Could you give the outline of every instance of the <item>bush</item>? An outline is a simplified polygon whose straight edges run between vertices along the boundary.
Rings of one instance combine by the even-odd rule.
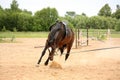
[[[5,26],[3,26],[2,30],[3,32],[7,31]]]
[[[15,26],[13,29],[13,32],[17,32],[17,30]]]
[[[115,26],[115,30],[118,31],[120,31],[120,20],[118,20]]]

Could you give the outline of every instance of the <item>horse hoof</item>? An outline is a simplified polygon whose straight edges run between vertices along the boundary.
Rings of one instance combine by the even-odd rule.
[[[45,62],[44,65],[47,66],[48,64],[48,62]]]
[[[53,59],[50,59],[50,61],[53,61]]]
[[[39,64],[36,64],[36,67],[39,67]]]
[[[65,58],[65,62],[68,58],[69,54],[66,54]]]

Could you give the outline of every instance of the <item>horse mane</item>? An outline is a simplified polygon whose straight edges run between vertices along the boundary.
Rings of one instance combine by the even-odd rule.
[[[65,23],[61,21],[56,21],[56,23],[55,23],[49,27],[49,31],[51,31],[53,27],[55,27],[56,24],[59,23],[63,25],[64,32],[63,39],[64,39],[67,33],[67,27]]]
[[[49,27],[49,31],[51,31],[52,27],[57,23],[55,23]]]
[[[66,26],[67,25],[63,22],[61,21],[55,21],[57,22],[53,24],[49,27],[49,31],[51,31],[51,30],[54,26],[55,25],[58,23],[60,23],[64,25],[65,28]]]

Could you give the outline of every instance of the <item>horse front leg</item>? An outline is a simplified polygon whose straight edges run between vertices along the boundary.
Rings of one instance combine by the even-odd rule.
[[[47,66],[49,61],[49,56],[48,58],[44,64],[46,66]]]
[[[45,47],[41,55],[40,59],[39,59],[37,64],[39,64],[40,63],[43,56],[44,56],[47,49],[47,47]]]
[[[52,49],[51,53],[49,49],[47,50],[49,50],[49,54],[48,58],[44,64],[47,65],[48,65],[49,61],[49,60],[53,61],[54,53],[55,53],[55,49],[52,48]]]
[[[44,64],[45,65],[47,66],[49,61],[49,57],[48,58]],[[51,52],[49,48],[48,47],[49,55],[50,55]]]

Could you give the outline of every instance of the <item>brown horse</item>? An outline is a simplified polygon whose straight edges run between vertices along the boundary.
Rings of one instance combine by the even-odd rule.
[[[72,29],[68,28],[63,22],[57,21],[56,23],[51,26],[50,25],[49,31],[50,29],[50,32],[48,36],[48,39],[46,41],[45,47],[41,55],[40,59],[39,59],[37,64],[39,64],[40,63],[43,56],[44,56],[47,49],[49,50],[49,56],[45,63],[45,65],[48,65],[49,60],[51,60],[52,61],[54,56],[55,50],[58,48],[60,50],[61,54],[62,55],[64,51],[65,47],[67,49],[67,53],[65,57],[65,62],[67,60],[72,46],[74,41],[74,31],[73,33]],[[51,51],[48,49],[51,48]]]

